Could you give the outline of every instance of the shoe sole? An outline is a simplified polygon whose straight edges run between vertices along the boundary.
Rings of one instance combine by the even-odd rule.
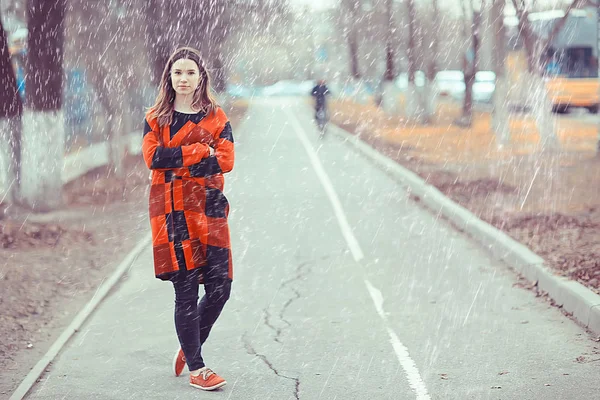
[[[192,386],[199,389],[207,391],[211,391],[219,388],[223,386],[228,382],[224,381],[220,383],[210,387],[205,387],[191,383],[189,384]]]
[[[175,377],[180,377],[183,372],[184,368],[185,370],[185,365],[181,372],[178,375],[177,373],[176,366],[179,354],[179,349],[175,354],[172,365],[173,366],[173,370]]]

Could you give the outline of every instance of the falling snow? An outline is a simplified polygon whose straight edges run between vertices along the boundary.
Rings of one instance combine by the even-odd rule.
[[[211,90],[233,127],[236,168],[224,175],[234,272],[233,291],[201,352],[207,365],[229,382],[216,394],[231,399],[593,399],[599,391],[600,329],[600,164],[598,154],[600,89],[598,56],[600,21],[595,2],[564,0],[203,0],[56,0],[0,0],[0,308],[0,398],[145,398],[197,398],[206,395],[173,376],[172,357],[179,344],[173,323],[174,298],[170,283],[154,279],[153,263],[160,236],[151,241],[148,199],[162,173],[151,173],[142,155],[145,116],[158,97],[167,59],[180,46],[197,48],[210,78]],[[191,181],[181,165],[168,169],[178,183],[160,181],[168,219]],[[188,210],[205,207],[206,198],[187,194],[183,222],[192,224]],[[200,177],[203,192],[220,179]],[[211,215],[193,221],[210,230]],[[179,105],[180,92],[166,103]]]

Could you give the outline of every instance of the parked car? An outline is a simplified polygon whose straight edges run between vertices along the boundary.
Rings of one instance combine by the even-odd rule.
[[[473,99],[475,102],[486,103],[490,103],[493,101],[493,97],[495,89],[495,84],[496,76],[493,71],[478,71],[475,77],[475,81],[473,85]]]
[[[408,74],[404,72],[399,74],[395,81],[396,86],[403,91],[407,89],[408,85]],[[418,87],[423,87],[425,82],[425,76],[424,72],[419,70],[415,72],[415,85]]]
[[[435,83],[439,93],[442,96],[446,96],[462,101],[465,95],[465,85],[463,72],[458,70],[446,70],[438,72],[435,79]],[[491,103],[493,99],[493,95],[495,90],[495,73],[492,71],[487,71],[483,70],[476,73],[473,85],[473,101],[483,103]]]
[[[464,95],[465,88],[464,77],[463,72],[458,70],[444,70],[437,73],[434,82],[438,92],[440,96],[445,97],[450,97],[455,99],[459,98]]]

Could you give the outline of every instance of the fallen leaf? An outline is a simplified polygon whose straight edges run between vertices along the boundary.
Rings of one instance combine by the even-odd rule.
[[[499,372],[498,375],[504,375],[510,373],[507,371],[501,371],[503,372]]]
[[[501,389],[501,386],[492,386],[491,389]]]

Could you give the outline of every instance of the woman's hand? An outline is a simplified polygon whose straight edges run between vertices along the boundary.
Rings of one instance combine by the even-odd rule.
[[[213,147],[209,146],[209,156],[213,156],[215,153],[215,149]]]

